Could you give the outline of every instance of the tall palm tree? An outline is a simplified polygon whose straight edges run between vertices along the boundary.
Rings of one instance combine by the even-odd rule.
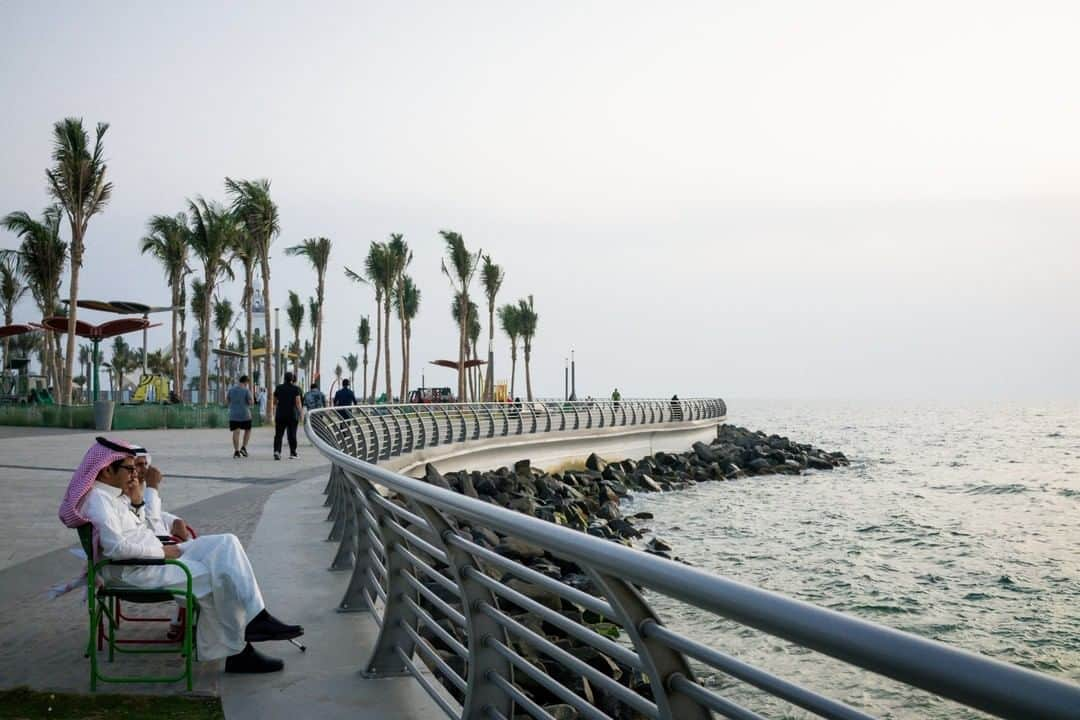
[[[46,171],[49,192],[64,210],[70,225],[70,297],[65,370],[60,387],[61,402],[66,405],[71,403],[73,364],[75,356],[77,309],[79,278],[85,247],[85,237],[90,219],[104,210],[112,192],[112,183],[106,180],[106,164],[104,156],[103,138],[109,127],[108,123],[97,123],[95,143],[92,149],[81,118],[70,117],[55,123],[53,130],[53,166]]]
[[[515,387],[517,352],[517,344],[521,331],[520,313],[517,304],[505,304],[499,308],[498,313],[501,326],[511,341],[511,359],[512,365],[510,391],[510,397],[515,398]]]
[[[243,292],[241,298],[241,308],[244,312],[245,326],[245,336],[248,341],[244,343],[245,351],[245,367],[250,369],[253,363],[250,339],[253,333],[253,323],[255,280],[255,273],[258,267],[260,254],[260,248],[253,235],[249,233],[243,224],[240,222],[231,249],[233,259],[240,262],[243,274]]]
[[[234,310],[230,300],[215,298],[213,302],[213,324],[219,335],[218,349],[227,349],[227,341],[229,329],[234,317]],[[224,385],[222,378],[225,360],[223,356],[219,355],[218,360],[218,388],[219,402],[223,402]]]
[[[533,296],[529,295],[527,300],[519,300],[518,306],[520,330],[523,345],[527,394],[527,399],[532,402],[533,396],[531,382],[530,362],[531,356],[532,339],[535,334],[538,321],[538,314],[534,311]]]
[[[447,258],[443,259],[441,267],[443,273],[447,276],[456,295],[461,294],[461,306],[467,310],[458,318],[459,330],[458,387],[458,400],[462,402],[465,394],[466,376],[464,370],[465,363],[468,325],[469,289],[483,251],[478,252],[475,256],[468,251],[461,235],[455,232],[443,230],[439,232],[446,244]],[[449,258],[451,270],[446,266]]]
[[[53,205],[45,209],[40,220],[33,219],[28,213],[20,211],[11,213],[0,220],[0,224],[22,240],[17,251],[3,251],[6,257],[15,256],[17,268],[24,279],[43,317],[58,315],[59,295],[69,246],[60,237],[60,225],[63,217],[61,207]],[[59,349],[59,338],[53,333],[45,333],[41,345],[43,360],[43,374],[50,378],[54,388],[60,388],[62,383],[61,356]]]
[[[0,259],[0,309],[3,313],[5,326],[14,322],[14,309],[16,305],[27,292],[28,288],[24,283],[17,265],[17,258],[13,256],[5,256]],[[8,364],[10,338],[5,337],[3,344],[3,366],[6,370]]]
[[[270,289],[270,245],[280,231],[278,209],[270,195],[270,183],[269,179],[245,180],[236,180],[225,178],[226,192],[232,202],[231,208],[255,243],[257,248],[263,287],[264,329],[264,339],[272,338],[271,322],[269,310],[271,306]],[[274,377],[271,368],[271,354],[267,352],[264,356],[264,366],[263,385],[269,388]],[[268,421],[274,414],[272,395],[268,395],[265,411]]]
[[[361,319],[357,332],[357,342],[362,345],[363,351],[363,385],[361,391],[361,401],[363,402],[366,397],[367,391],[368,365],[368,348],[371,338],[371,332],[370,323],[368,317],[364,315]]]
[[[478,318],[478,308],[475,302],[464,303],[464,293],[458,293],[455,297],[451,307],[451,315],[457,324],[463,322],[462,308],[466,308],[464,318],[464,322],[468,323],[467,332],[466,359],[470,359],[473,354],[473,337],[479,338],[480,326]],[[471,400],[476,401],[476,388],[475,365],[466,372],[468,393]],[[462,396],[459,401],[466,401],[466,397]]]
[[[198,197],[194,201],[188,200],[192,226],[188,237],[192,252],[202,262],[204,271],[203,284],[203,301],[200,331],[202,341],[200,351],[200,399],[203,404],[209,403],[209,360],[211,308],[212,297],[219,281],[225,277],[231,278],[233,274],[229,264],[231,259],[230,251],[238,231],[238,225],[232,213],[220,204]]]
[[[291,290],[288,293],[289,303],[287,307],[287,318],[294,335],[294,341],[296,357],[294,357],[293,366],[294,375],[298,375],[299,361],[299,355],[300,347],[299,342],[300,332],[302,328],[305,310],[304,306],[298,294]]]
[[[319,308],[318,323],[315,329],[315,360],[317,372],[321,364],[322,330],[323,306],[325,295],[325,277],[332,245],[330,239],[323,237],[305,239],[300,245],[291,246],[285,250],[286,255],[293,256],[304,256],[309,262],[317,275],[316,298]]]
[[[195,352],[201,357],[201,349],[203,338],[204,320],[207,316],[206,300],[207,296],[205,283],[201,279],[193,278],[191,285],[191,310],[199,335],[195,337],[193,343]]]
[[[184,309],[185,279],[187,274],[191,272],[187,262],[189,250],[188,237],[190,230],[185,212],[174,216],[156,215],[151,217],[147,224],[148,234],[140,242],[140,250],[142,254],[151,254],[161,264],[171,291],[171,331],[173,376],[174,386],[179,394],[183,386],[183,371],[181,357],[180,319]]]
[[[344,372],[342,367],[340,363],[336,364],[334,369],[335,381],[336,385],[340,386],[341,380]]]
[[[494,398],[494,339],[495,327],[494,318],[496,297],[505,279],[505,273],[500,266],[492,262],[490,255],[484,255],[481,271],[481,280],[488,304],[489,316],[489,328],[488,361],[486,371],[485,396],[484,401],[493,402]]]
[[[349,379],[350,385],[355,385],[355,373],[359,365],[359,357],[354,353],[349,353],[342,357],[346,364],[346,367],[349,373]]]
[[[402,390],[401,397],[404,403],[408,397],[411,360],[411,330],[412,322],[418,313],[421,296],[421,292],[409,275],[402,274],[398,283],[400,287],[399,299],[395,304],[404,333]]]
[[[470,301],[468,327],[468,336],[472,359],[474,363],[470,377],[473,386],[472,399],[475,403],[483,398],[482,374],[479,368],[479,361],[477,348],[482,329],[479,317],[479,311],[476,303]]]
[[[383,312],[383,300],[389,303],[392,285],[389,281],[392,262],[386,244],[372,241],[364,263],[364,274],[360,275],[345,266],[345,276],[352,281],[370,285],[374,288],[377,311],[376,316],[376,350],[371,389],[371,403],[375,402],[377,393],[379,366],[381,357],[383,332],[382,327],[384,314],[389,325],[389,311]],[[389,365],[389,357],[386,364]]]
[[[111,364],[117,380],[116,387],[117,392],[122,392],[124,383],[125,374],[133,370],[138,367],[137,360],[129,345],[124,340],[121,336],[116,336],[113,343],[112,360]]]
[[[317,358],[317,349],[316,344],[317,340],[318,328],[321,322],[321,309],[316,298],[309,296],[308,303],[309,324],[312,330],[312,356],[311,361],[307,364],[308,376],[308,383],[319,381],[321,384],[321,378]]]
[[[402,308],[404,304],[404,286],[402,280],[406,270],[413,259],[413,255],[402,233],[392,233],[386,245],[389,258],[388,279],[388,285],[392,290],[393,301],[388,293],[387,298],[386,318],[387,376],[387,393],[390,398],[390,376],[389,349],[390,333],[389,312],[391,304]],[[401,321],[402,370],[401,389],[398,396],[403,403],[407,397],[406,336],[406,325]],[[399,309],[399,320],[403,319]]]

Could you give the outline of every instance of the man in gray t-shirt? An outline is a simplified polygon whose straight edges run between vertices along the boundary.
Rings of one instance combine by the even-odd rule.
[[[234,449],[234,458],[248,457],[247,445],[251,434],[252,420],[251,407],[254,401],[253,396],[248,384],[249,380],[248,375],[241,375],[238,384],[229,389],[227,395],[227,403],[229,410],[229,427],[231,432]],[[243,434],[243,439],[241,443],[241,430]]]

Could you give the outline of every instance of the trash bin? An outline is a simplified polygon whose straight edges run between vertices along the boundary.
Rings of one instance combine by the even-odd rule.
[[[101,431],[111,431],[113,419],[114,407],[114,402],[110,400],[99,400],[94,403],[94,415],[95,429]]]

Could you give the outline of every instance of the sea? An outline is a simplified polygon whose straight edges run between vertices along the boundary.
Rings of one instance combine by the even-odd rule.
[[[796,476],[768,476],[699,484],[687,490],[635,496],[624,512],[649,511],[655,516],[643,524],[674,547],[673,554],[696,566],[748,584],[1080,683],[1080,402],[935,404],[915,403],[735,401],[729,402],[727,422],[847,454],[851,466]],[[731,655],[876,716],[887,718],[981,718],[987,716],[659,596],[648,597],[666,624]],[[815,717],[714,670],[701,670],[701,676],[715,691],[768,717]]]

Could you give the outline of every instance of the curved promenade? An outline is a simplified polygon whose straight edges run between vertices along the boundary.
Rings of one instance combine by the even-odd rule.
[[[824,718],[869,718],[865,713],[749,665],[667,628],[646,599],[653,592],[915,687],[1004,718],[1076,718],[1080,709],[1080,687],[1034,672],[755,588],[398,474],[385,465],[416,466],[418,453],[460,446],[446,455],[464,465],[468,453],[485,460],[504,442],[520,458],[537,449],[602,430],[628,438],[700,431],[723,420],[726,410],[721,400],[646,400],[618,403],[533,403],[526,407],[481,405],[361,407],[310,412],[306,428],[310,441],[332,463],[327,502],[333,523],[330,538],[339,541],[331,567],[352,572],[338,609],[369,614],[379,629],[361,667],[369,683],[407,675],[450,718],[648,717],[653,718],[761,717],[751,708],[739,707],[696,679],[702,665],[729,675]],[[578,567],[580,581],[564,583],[526,565],[522,560],[540,555]]]

